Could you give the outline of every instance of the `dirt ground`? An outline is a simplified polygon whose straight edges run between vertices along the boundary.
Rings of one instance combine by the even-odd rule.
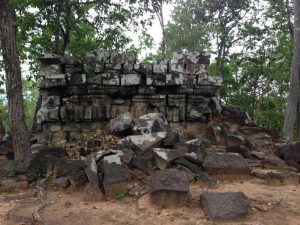
[[[198,183],[194,182],[190,184],[190,193],[187,199],[181,207],[166,209],[159,209],[151,204],[149,198],[149,193],[139,197],[131,197],[127,196],[121,199],[96,202],[86,201],[86,198],[82,192],[70,193],[66,193],[62,191],[48,191],[48,200],[49,204],[40,213],[41,217],[50,225],[147,225],[151,224],[156,225],[166,225],[170,224],[179,225],[208,225],[219,224],[242,225],[300,225],[300,190],[299,186],[278,186],[278,187],[267,185],[264,180],[256,178],[250,178],[245,180],[225,181],[218,181],[216,188],[209,190]],[[251,206],[247,218],[240,221],[222,222],[210,222],[202,210],[199,203],[199,196],[203,191],[220,192],[241,191],[245,193],[251,201]],[[7,194],[0,194],[0,225],[20,225],[35,224],[29,221],[38,205],[36,198],[31,198],[32,190],[25,190],[17,193]]]

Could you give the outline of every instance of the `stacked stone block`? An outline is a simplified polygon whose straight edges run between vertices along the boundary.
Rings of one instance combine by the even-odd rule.
[[[121,53],[113,51],[95,51],[88,54],[80,61],[65,58],[52,54],[46,54],[41,57],[40,75],[42,79],[38,85],[42,96],[42,105],[38,112],[38,122],[42,124],[44,129],[41,142],[53,142],[72,138],[77,139],[83,131],[92,132],[99,127],[103,126],[104,122],[116,117],[122,113],[129,112],[136,117],[152,112],[159,112],[165,114],[169,122],[175,122],[195,121],[206,122],[216,110],[211,108],[218,98],[218,91],[221,85],[221,79],[208,76],[207,69],[211,59],[208,55],[197,53],[190,53],[182,54],[174,53],[171,61],[163,60],[154,62],[150,64],[137,64],[135,55],[128,53]]]

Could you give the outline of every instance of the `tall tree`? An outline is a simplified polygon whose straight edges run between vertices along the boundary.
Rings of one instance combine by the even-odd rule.
[[[17,52],[16,37],[16,32],[14,26],[15,17],[15,13],[13,8],[9,0],[0,0],[0,28],[2,48],[3,58],[5,67],[6,79],[6,88],[8,101],[8,105],[9,123],[12,137],[15,156],[15,159],[20,160],[25,158],[29,156],[30,152],[30,143],[28,131],[25,122],[23,103],[22,89],[21,76],[21,71],[18,50]]]
[[[288,106],[285,117],[284,124],[282,132],[284,138],[291,139],[295,124],[296,119],[300,120],[300,115],[297,116],[297,110],[299,107],[299,103],[300,85],[299,81],[300,71],[300,0],[294,0],[294,45],[293,58],[290,78],[290,82],[288,102]]]

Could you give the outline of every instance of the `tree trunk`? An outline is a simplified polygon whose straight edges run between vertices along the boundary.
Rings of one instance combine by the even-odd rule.
[[[4,126],[2,121],[0,121],[0,142],[1,142],[6,133]]]
[[[15,17],[14,10],[10,4],[8,0],[0,0],[0,30],[2,38],[2,49],[6,75],[6,87],[8,102],[8,112],[10,129],[13,141],[14,152],[15,154],[15,159],[20,160],[25,158],[29,156],[30,152],[30,144],[28,132],[27,128],[25,124],[22,90],[21,77],[21,71],[19,57],[17,50],[16,41],[16,34],[14,26],[14,21]]]
[[[288,102],[288,107],[286,112],[284,124],[282,132],[283,137],[289,140],[291,139],[295,124],[296,119],[298,119],[300,119],[298,114],[298,118],[297,117],[297,107],[299,99],[300,88],[299,83],[300,60],[300,0],[295,0],[294,3],[295,16],[294,29],[294,44],[293,59],[290,78],[290,82]]]

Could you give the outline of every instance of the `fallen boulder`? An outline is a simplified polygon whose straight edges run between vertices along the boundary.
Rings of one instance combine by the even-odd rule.
[[[215,184],[214,180],[205,172],[197,165],[192,163],[186,159],[184,158],[180,158],[175,161],[176,165],[177,164],[185,167],[189,169],[207,185],[210,187],[214,186]]]
[[[250,156],[250,152],[249,152],[248,148],[244,147],[246,146],[240,145],[234,145],[226,147],[226,152],[235,153],[237,153],[241,155],[245,158],[248,158]]]
[[[144,173],[149,174],[150,174],[151,169],[149,164],[150,162],[145,157],[140,155],[135,155],[137,156],[134,156],[131,163],[132,167],[134,167],[143,171]]]
[[[245,142],[245,138],[243,136],[239,135],[232,134],[228,134],[226,137],[226,142],[227,146],[231,146],[238,145],[240,146],[244,144]]]
[[[156,133],[147,134],[141,135],[137,135],[129,136],[120,140],[119,141],[119,145],[123,145],[125,147],[129,149],[132,149],[136,154],[141,155],[147,155],[150,151],[152,148],[159,147],[163,140],[166,136],[167,132],[158,132]]]
[[[164,114],[160,113],[148,113],[150,114],[143,115],[136,119],[135,122],[133,129],[134,134],[140,135],[143,134],[148,134],[158,132],[166,131],[168,127],[168,122]]]
[[[176,145],[178,143],[184,141],[184,137],[183,130],[181,127],[177,127],[175,128],[169,128],[166,130],[167,134],[166,137],[163,141],[163,145],[167,147],[172,147]]]
[[[289,143],[284,143],[276,144],[275,147],[275,153],[279,156],[277,157],[282,157],[285,161],[289,161],[290,160],[294,161],[298,163],[300,163],[300,142],[287,142]]]
[[[167,169],[165,170],[156,172],[152,178],[150,189],[151,195],[151,201],[155,204],[162,208],[168,208],[166,207],[176,206],[180,204],[184,201],[188,194],[189,190],[189,180],[187,175],[185,172],[175,169]]]
[[[293,185],[298,185],[299,183],[300,176],[297,173],[289,171],[290,172],[266,172],[259,170],[255,170],[257,171],[253,171],[253,175],[259,178],[266,180],[267,184],[274,186]]]
[[[95,158],[92,157],[87,159],[86,164],[85,172],[91,187],[91,189],[90,193],[93,199],[102,200],[104,196],[103,195],[102,191],[100,190],[98,174],[98,169]]]
[[[155,160],[157,165],[160,170],[163,170],[169,167],[173,161],[179,158],[184,156],[184,153],[183,153],[176,149],[167,149],[159,148],[155,148],[153,149]]]
[[[251,174],[251,170],[247,162],[240,154],[234,153],[224,153],[212,152],[207,154],[204,160],[203,165],[203,166],[208,173],[208,174],[215,175],[228,175],[233,176],[232,179],[236,176],[245,175],[249,175]]]
[[[132,133],[133,123],[134,122],[133,118],[130,113],[124,113],[115,118],[116,119],[111,119],[108,125],[107,126],[107,132],[111,134],[116,135],[123,136],[128,135]]]
[[[130,174],[128,167],[124,165],[122,165],[121,160],[119,155],[111,155],[103,158],[103,173],[104,171],[103,185],[105,193],[105,196],[109,198],[113,198],[117,196],[120,193],[127,193],[128,189],[128,183],[131,177]]]
[[[240,192],[218,193],[204,192],[200,197],[200,201],[202,209],[207,213],[209,220],[229,220],[242,218],[246,216],[250,205],[250,201],[244,193]]]

